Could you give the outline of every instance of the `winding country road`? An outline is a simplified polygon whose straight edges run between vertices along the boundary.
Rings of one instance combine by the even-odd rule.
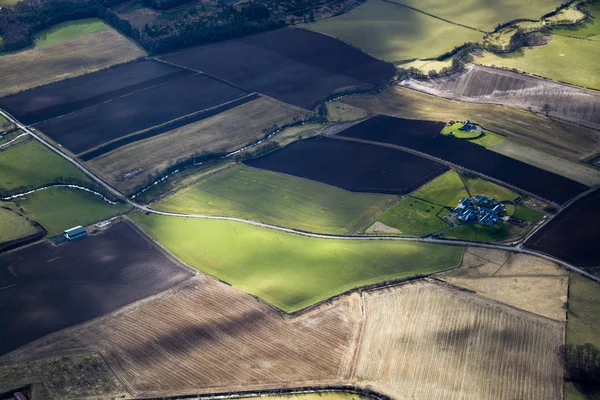
[[[321,234],[273,225],[251,220],[240,218],[199,214],[190,214],[166,212],[153,209],[135,202],[97,176],[76,160],[54,146],[46,140],[21,123],[12,116],[3,110],[0,110],[0,114],[10,121],[23,131],[29,134],[50,149],[74,165],[96,183],[118,198],[140,211],[166,216],[220,220],[240,222],[255,226],[314,238],[346,240],[390,240],[418,242],[458,246],[468,246],[510,251],[540,257],[563,266],[592,280],[600,283],[600,278],[590,274],[579,268],[564,261],[540,252],[530,250],[517,246],[473,242],[461,240],[443,239],[428,237],[379,236],[361,236]],[[569,205],[595,188],[566,203]]]

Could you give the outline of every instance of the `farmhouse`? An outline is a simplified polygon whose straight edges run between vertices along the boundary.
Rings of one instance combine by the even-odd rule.
[[[475,132],[478,130],[477,126],[469,121],[467,121],[467,122],[463,124],[464,125],[460,127],[459,130],[465,132]]]
[[[462,222],[472,222],[479,223],[485,226],[495,226],[500,220],[499,214],[503,213],[505,210],[505,206],[494,199],[491,199],[486,196],[475,195],[474,201],[470,198],[462,198],[453,212],[454,217]]]
[[[64,231],[64,235],[66,239],[71,240],[86,236],[87,234],[86,230],[82,226],[78,226]]]

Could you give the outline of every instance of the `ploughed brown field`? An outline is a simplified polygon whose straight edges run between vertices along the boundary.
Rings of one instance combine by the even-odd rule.
[[[156,175],[165,169],[174,161],[200,153],[224,153],[233,151],[264,137],[264,128],[270,128],[275,124],[280,126],[299,116],[304,116],[308,113],[301,108],[284,103],[271,98],[262,96],[256,99],[200,121],[171,130],[166,134],[160,135],[123,146],[88,161],[87,165],[112,185],[125,192],[129,193],[137,186],[145,184],[149,175]]]
[[[448,122],[454,120],[466,121],[471,120],[481,125],[486,129],[504,135],[509,138],[526,143],[562,157],[578,160],[586,159],[600,152],[600,132],[589,128],[550,118],[512,107],[487,104],[464,103],[441,98],[399,86],[393,86],[376,95],[361,95],[344,97],[340,102],[361,108],[372,113],[410,119],[417,119]]]
[[[145,56],[145,52],[132,42],[113,29],[106,29],[38,48],[18,52],[11,54],[3,55],[0,65],[0,96],[3,96],[64,79],[99,70],[117,64],[124,63]]]
[[[551,105],[550,116],[564,119],[596,129],[600,129],[600,93],[595,91],[533,77],[510,71],[476,65],[472,65],[463,73],[433,79],[421,80],[412,79],[403,83],[405,86],[434,95],[456,100],[480,103],[502,104],[542,113],[545,104]]]
[[[334,92],[350,90],[368,90],[381,83],[392,78],[396,71],[393,65],[374,58],[343,42],[328,36],[302,29],[287,28],[271,32],[207,46],[188,49],[160,57],[165,61],[210,74],[234,83],[251,91],[257,91],[285,102],[309,109],[319,100]]]
[[[115,310],[128,304],[163,291],[189,278],[194,273],[166,253],[130,222],[119,222],[98,234],[56,246],[47,241],[0,255],[0,319],[11,323],[5,323],[0,331],[0,355],[17,347],[56,331],[91,319]]]
[[[2,374],[10,369],[19,381],[51,379],[31,372],[33,360],[98,351],[132,397],[153,397],[322,385],[351,385],[368,388],[397,398],[442,399],[561,399],[562,372],[556,351],[563,341],[564,324],[507,306],[474,294],[433,282],[421,281],[361,293],[354,293],[292,317],[284,316],[258,299],[203,275],[199,275],[185,284],[158,297],[129,307],[117,313],[42,339],[0,358],[0,388]],[[88,393],[110,381],[106,375],[81,383],[78,391]],[[59,386],[54,395],[70,398]]]

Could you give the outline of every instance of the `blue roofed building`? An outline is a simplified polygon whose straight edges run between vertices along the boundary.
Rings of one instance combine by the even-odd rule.
[[[87,234],[86,230],[82,226],[78,226],[64,231],[64,235],[67,240],[73,240],[78,238],[85,237]]]

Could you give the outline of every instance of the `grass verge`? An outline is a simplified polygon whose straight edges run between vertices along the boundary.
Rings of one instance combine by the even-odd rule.
[[[159,210],[183,213],[219,215],[256,220],[261,222],[313,232],[346,234],[354,231],[377,212],[397,200],[396,196],[386,195],[354,193],[327,185],[280,173],[238,165],[206,177],[197,183],[157,202],[154,207]]]
[[[11,207],[11,203],[6,203],[0,202],[0,243],[25,237],[36,233],[40,229],[36,227],[15,209],[15,206]]]
[[[398,279],[447,269],[455,266],[461,261],[462,247],[410,242],[320,239],[285,233],[237,222],[147,215],[134,213],[131,217],[140,227],[182,261],[199,270],[223,280],[238,288],[255,295],[288,312],[293,312],[352,288],[393,279]]]
[[[83,226],[107,219],[120,213],[127,211],[130,207],[122,204],[114,205],[105,202],[95,195],[81,190],[61,187],[55,187],[36,192],[21,198],[15,199],[15,203],[27,210],[32,218],[45,228],[50,236],[61,233],[66,229],[79,225]]]

